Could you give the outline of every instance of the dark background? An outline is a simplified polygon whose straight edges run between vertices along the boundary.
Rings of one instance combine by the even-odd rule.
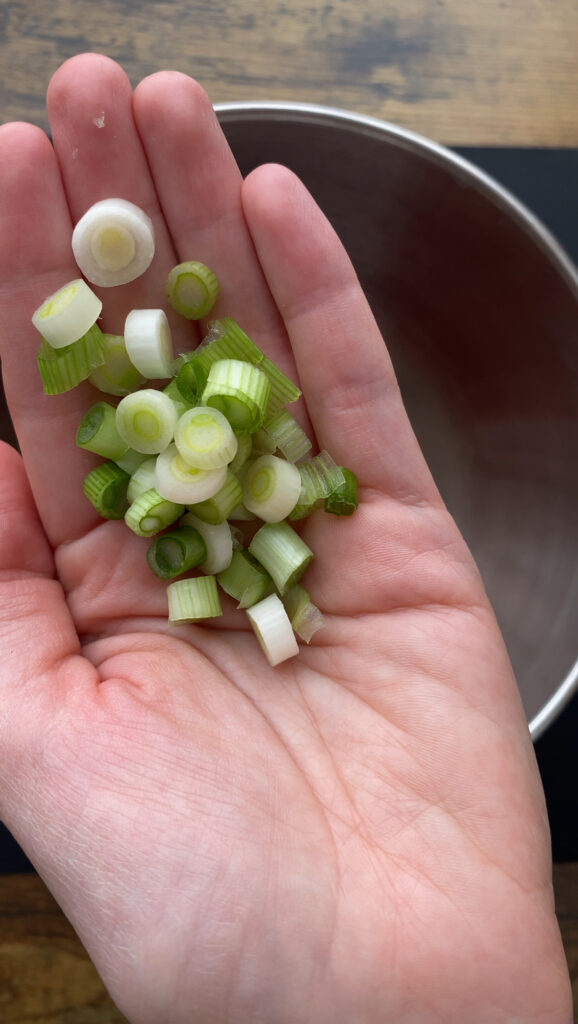
[[[578,150],[481,148],[463,147],[455,150],[491,175],[513,193],[542,220],[578,265],[578,203],[575,198],[578,179]],[[534,745],[545,791],[552,835],[553,857],[556,862],[578,861],[578,694],[566,707],[554,723]],[[32,867],[10,834],[0,823],[0,872],[5,873],[32,871]],[[578,324],[576,342],[578,346]]]

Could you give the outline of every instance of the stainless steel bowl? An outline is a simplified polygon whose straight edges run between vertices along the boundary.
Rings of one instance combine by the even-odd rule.
[[[389,346],[412,423],[442,493],[477,560],[510,652],[534,740],[553,720],[578,686],[578,274],[556,242],[530,212],[483,173],[443,148],[394,125],[333,109],[297,104],[217,104],[218,115],[243,173],[269,160],[286,164],[301,176],[335,226],[349,252]],[[0,436],[13,440],[9,419],[0,401]]]
[[[440,146],[390,124],[338,110],[299,104],[242,103],[216,105],[219,118],[243,172],[269,160],[286,164],[299,174],[333,223],[348,250],[383,331],[395,365],[410,418],[443,496],[475,555],[506,640],[534,739],[550,724],[578,685],[578,274],[554,239],[528,210],[489,177]]]

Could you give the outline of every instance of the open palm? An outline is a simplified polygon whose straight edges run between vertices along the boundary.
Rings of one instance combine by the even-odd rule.
[[[207,98],[190,78],[163,71],[132,89],[120,67],[102,56],[84,55],[65,63],[50,83],[48,102],[54,149],[39,128],[16,123],[0,128],[0,340],[5,386],[23,457],[2,446],[0,509],[0,812],[68,914],[120,1009],[136,1024],[286,1024],[451,1024],[517,1021],[571,1024],[568,978],[552,903],[548,837],[543,800],[524,716],[503,643],[472,559],[437,493],[407,420],[384,345],[341,244],[303,186],[283,167],[260,167],[243,183]],[[147,544],[119,523],[98,522],[79,485],[93,458],[74,446],[75,425],[92,398],[88,384],[57,398],[43,397],[34,361],[38,339],[29,316],[44,297],[78,274],[70,249],[71,226],[93,201],[119,195],[144,207],[156,223],[157,251],[152,267],[139,282],[105,293],[106,329],[118,332],[130,307],[162,305],[165,274],[178,259],[200,259],[214,268],[222,285],[217,315],[232,315],[270,356],[300,380],[316,442],[358,473],[361,506],[350,520],[315,514],[303,531],[315,554],[306,585],[328,622],[298,657],[271,670],[240,613],[226,612],[224,627],[167,626],[165,585],[152,576],[143,557]],[[190,349],[192,338],[175,323],[176,345]]]

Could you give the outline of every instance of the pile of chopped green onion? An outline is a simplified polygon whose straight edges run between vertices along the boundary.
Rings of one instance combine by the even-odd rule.
[[[222,614],[219,588],[244,609],[271,666],[299,653],[297,637],[308,644],[324,620],[301,581],[313,555],[292,524],[322,509],[337,516],[351,515],[357,507],[357,478],[349,468],[338,466],[326,450],[312,456],[312,442],[286,407],[300,398],[300,389],[256,346],[234,319],[224,316],[209,323],[208,333],[197,348],[174,357],[168,317],[163,309],[140,309],[129,312],[122,335],[104,334],[98,325],[103,303],[82,277],[66,283],[34,312],[32,321],[43,337],[36,358],[45,393],[59,395],[88,379],[105,398],[95,402],[81,418],[75,443],[104,460],[85,477],[82,491],[103,519],[123,520],[136,535],[151,540],[145,555],[149,568],[167,584],[168,619],[171,624],[196,622]],[[96,203],[75,226],[73,250],[85,278],[101,287],[121,285],[146,271],[153,257],[154,232],[148,215],[123,199]],[[173,267],[164,288],[168,304],[180,315],[195,321],[208,316],[219,294],[216,274],[196,260]],[[250,523],[251,540],[244,540],[242,522]]]

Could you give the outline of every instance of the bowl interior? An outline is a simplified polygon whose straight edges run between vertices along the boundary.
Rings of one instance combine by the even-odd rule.
[[[477,560],[507,643],[534,738],[549,723],[578,680],[578,532],[575,525],[578,492],[578,280],[568,261],[540,225],[484,175],[426,141],[381,124],[316,109],[219,107],[220,120],[244,174],[265,161],[287,164],[301,176],[335,226],[349,252],[390,349],[410,419],[442,493]]]

